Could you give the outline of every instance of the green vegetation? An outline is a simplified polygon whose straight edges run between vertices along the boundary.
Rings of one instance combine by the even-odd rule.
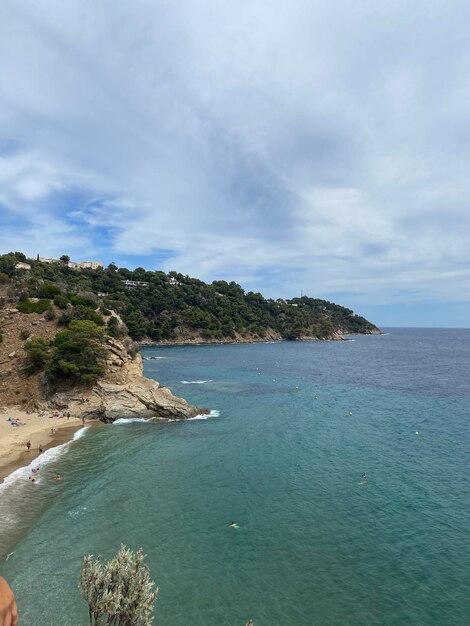
[[[39,297],[46,293],[64,312],[58,320],[65,326],[76,320],[89,320],[100,326],[105,324],[97,309],[106,315],[110,309],[116,311],[123,320],[132,339],[175,340],[183,333],[215,340],[229,340],[241,337],[267,339],[272,331],[286,340],[307,337],[329,338],[336,331],[347,333],[366,333],[375,330],[375,326],[349,309],[321,299],[305,297],[282,300],[265,299],[260,293],[251,292],[245,293],[241,286],[233,282],[215,281],[211,284],[175,272],[147,271],[141,267],[132,271],[112,264],[105,269],[75,271],[63,263],[47,264],[31,259],[26,259],[19,252],[0,256],[0,270],[14,282],[27,290],[27,297]],[[111,317],[107,323],[107,330],[112,337],[123,331]],[[15,263],[25,259],[31,266],[31,272],[15,270]],[[144,284],[125,285],[125,281],[139,282]],[[32,304],[22,304],[23,309],[30,309]]]
[[[122,544],[119,553],[103,566],[98,556],[94,561],[92,555],[85,556],[80,578],[79,587],[88,606],[89,612],[89,624],[93,626],[151,626],[153,609],[158,592],[158,588],[154,589],[154,584],[151,580],[149,568],[144,562],[145,557],[141,548],[135,554]]]
[[[29,314],[32,313],[42,314],[48,309],[50,305],[50,301],[45,299],[40,300],[36,302],[27,299],[20,302],[17,307],[20,312]]]
[[[103,374],[105,369],[103,364],[106,354],[104,331],[91,320],[73,320],[69,324],[67,329],[57,334],[53,344],[55,348],[46,370],[48,377],[52,380],[63,378],[70,378],[83,383],[93,383]]]
[[[50,356],[50,341],[41,337],[33,338],[27,341],[24,346],[27,356],[27,368],[29,373],[33,373],[43,368],[49,360]]]

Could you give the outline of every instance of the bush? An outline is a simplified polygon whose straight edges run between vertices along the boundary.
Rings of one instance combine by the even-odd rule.
[[[30,373],[32,373],[44,367],[44,365],[48,362],[50,353],[50,343],[47,339],[40,337],[36,338],[33,338],[26,342],[24,347],[27,354],[27,368]]]
[[[94,310],[90,308],[81,306],[76,306],[69,310],[65,311],[60,317],[58,321],[60,325],[66,326],[70,324],[73,320],[88,320],[92,321],[99,326],[103,326],[105,322],[101,316]]]
[[[56,317],[56,315],[53,308],[50,305],[45,314],[45,316],[46,320],[51,321],[55,319]]]
[[[27,299],[20,302],[17,307],[20,312],[28,314],[34,313],[41,314],[45,312],[50,306],[50,301],[45,299],[40,300],[36,302],[33,302]]]
[[[55,296],[60,295],[61,292],[59,288],[55,285],[51,283],[47,283],[42,286],[38,292],[38,297],[41,298],[53,299]]]
[[[125,334],[125,330],[124,325],[120,323],[118,319],[114,315],[108,319],[107,324],[107,331],[109,335],[115,338],[119,338]]]
[[[81,296],[77,295],[74,295],[70,297],[70,301],[74,306],[90,307],[94,309],[96,308],[96,304],[95,300],[90,297]]]
[[[107,352],[104,345],[105,339],[105,331],[90,320],[72,320],[67,329],[57,334],[54,340],[55,350],[47,369],[48,376],[52,380],[63,378],[71,378],[84,383],[94,383],[105,371],[103,361]]]
[[[92,555],[86,555],[80,577],[79,586],[83,596],[89,607],[90,624],[105,626],[150,626],[154,604],[158,593],[158,588],[154,589],[154,584],[151,580],[148,566],[144,564],[144,556],[141,548],[135,554],[122,545],[116,556],[103,566],[98,556],[94,562]]]
[[[68,298],[62,295],[56,295],[54,298],[54,303],[61,309],[66,309],[69,301]]]
[[[20,331],[20,338],[23,340],[25,340],[29,338],[31,334],[31,330],[25,328]]]

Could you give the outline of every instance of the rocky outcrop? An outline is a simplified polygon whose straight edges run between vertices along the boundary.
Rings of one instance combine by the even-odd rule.
[[[69,411],[74,416],[99,419],[105,422],[111,422],[123,417],[186,419],[201,414],[209,413],[208,409],[202,409],[191,405],[184,400],[173,395],[170,390],[156,381],[144,377],[141,354],[131,356],[122,342],[109,339],[108,344],[107,374],[93,386],[88,388],[75,388],[66,390],[54,391],[49,394],[47,403],[50,408]]]

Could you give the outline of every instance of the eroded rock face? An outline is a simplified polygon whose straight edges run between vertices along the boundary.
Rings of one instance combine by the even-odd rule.
[[[206,414],[210,411],[190,405],[184,400],[173,395],[170,390],[156,381],[144,377],[141,354],[131,358],[123,344],[116,340],[110,340],[108,344],[109,351],[106,375],[91,388],[75,388],[50,395],[48,401],[49,407],[70,411],[71,415],[87,418],[98,418],[105,422],[111,422],[123,417],[140,417],[147,418],[156,417],[176,419],[186,419],[201,414]]]

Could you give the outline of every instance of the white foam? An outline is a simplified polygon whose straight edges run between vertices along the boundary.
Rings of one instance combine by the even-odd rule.
[[[156,360],[165,359],[169,357],[157,356],[144,356],[143,359],[146,360]]]
[[[85,433],[89,428],[89,426],[85,426],[83,427],[74,433],[73,438],[74,441],[79,439],[83,437],[85,434]]]
[[[220,411],[216,410],[211,410],[209,414],[200,414],[188,419],[183,421],[198,420],[204,420],[208,419],[212,417],[219,417],[220,415]]]
[[[72,440],[49,449],[44,452],[34,459],[29,465],[19,468],[6,477],[0,485],[0,492],[17,480],[22,479],[27,479],[32,473],[32,468],[41,467],[57,459],[66,451],[72,442],[81,438],[85,433],[89,426],[86,426],[75,432]],[[38,479],[36,483],[40,482]]]
[[[211,382],[214,382],[211,380],[201,380],[189,381],[181,380],[183,381],[179,381],[183,384],[203,384]]]
[[[143,418],[119,418],[113,422],[113,425],[119,425],[136,422],[146,422],[150,420]]]

